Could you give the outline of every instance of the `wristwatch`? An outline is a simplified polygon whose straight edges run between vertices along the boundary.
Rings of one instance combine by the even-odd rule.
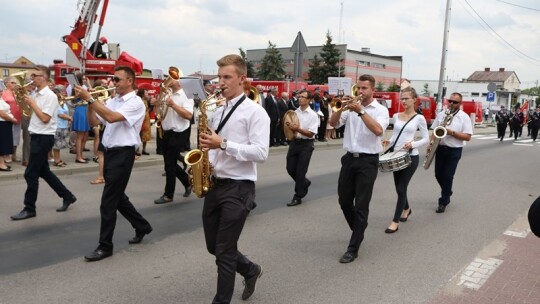
[[[90,105],[94,103],[95,101],[92,97],[91,98],[87,100],[87,103]]]
[[[364,115],[366,113],[364,109],[361,109],[359,113],[358,112],[358,116],[360,116],[360,117]]]
[[[227,146],[227,139],[223,139],[223,140],[220,144],[220,149],[222,150],[226,150]]]
[[[452,136],[455,136],[456,132],[454,131],[452,131]]]

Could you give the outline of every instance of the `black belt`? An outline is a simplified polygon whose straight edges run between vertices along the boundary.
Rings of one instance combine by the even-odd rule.
[[[305,138],[307,139],[301,138],[297,138],[293,140],[296,142],[313,142],[314,140],[315,139],[311,139]]]
[[[233,184],[238,183],[243,183],[254,184],[254,181],[245,179],[243,180],[239,180],[228,178],[220,178],[212,176],[211,180],[216,186]]]
[[[105,147],[105,151],[110,152],[114,151],[129,150],[135,150],[135,146],[122,146],[118,147],[113,147],[111,148]]]
[[[367,157],[379,156],[378,155],[378,154],[359,153],[357,153],[347,152],[348,155],[354,158]]]

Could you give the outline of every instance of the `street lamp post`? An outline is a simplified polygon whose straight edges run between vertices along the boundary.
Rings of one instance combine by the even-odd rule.
[[[359,63],[357,59],[356,61],[356,70],[355,81],[359,80],[358,79],[358,73]]]

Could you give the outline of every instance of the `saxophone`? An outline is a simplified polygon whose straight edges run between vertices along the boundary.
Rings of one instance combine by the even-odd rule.
[[[190,184],[193,188],[193,192],[200,198],[204,197],[213,186],[211,179],[211,172],[212,170],[208,155],[208,150],[202,149],[199,145],[198,149],[192,149],[185,155],[184,160],[187,165],[190,166],[189,173],[189,180]],[[208,96],[205,100],[201,101],[199,107],[200,111],[198,119],[198,130],[197,134],[205,133],[209,132],[208,126],[207,107],[214,105],[217,101],[213,98],[221,92],[218,88],[212,95]]]
[[[451,114],[449,109],[445,114],[445,118],[444,119],[439,126],[438,126],[433,130],[433,134],[435,138],[430,144],[427,151],[426,158],[424,162],[423,167],[427,170],[430,166],[432,162],[437,149],[440,142],[447,134],[446,126],[451,124],[452,120],[454,116],[459,110],[452,113]]]

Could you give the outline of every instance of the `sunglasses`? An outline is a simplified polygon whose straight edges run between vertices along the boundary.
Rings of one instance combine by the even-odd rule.
[[[461,103],[461,101],[451,100],[448,101],[453,104],[457,104]]]
[[[119,82],[124,79],[122,78],[120,78],[116,76],[115,75],[112,79],[112,81],[116,83],[117,82]]]
[[[30,75],[32,78],[39,77],[44,77],[44,75],[40,74],[32,74]]]

